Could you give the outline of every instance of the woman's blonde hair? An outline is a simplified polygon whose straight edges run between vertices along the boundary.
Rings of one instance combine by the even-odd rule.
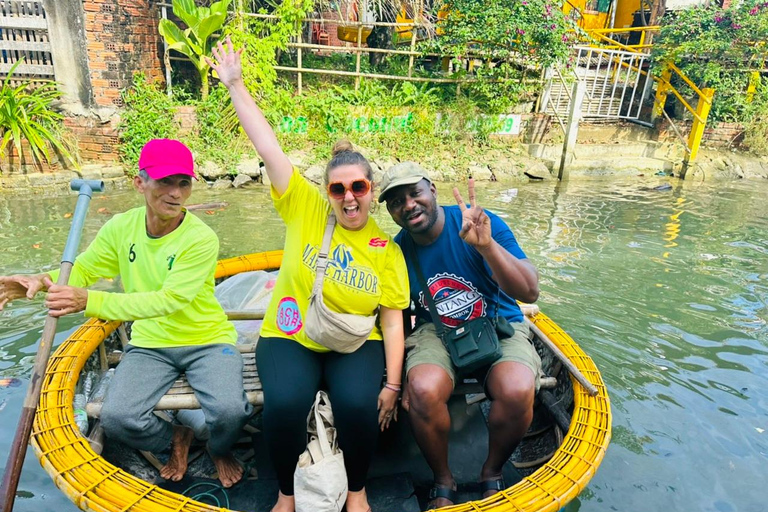
[[[366,158],[359,152],[355,150],[351,142],[346,139],[341,139],[335,143],[332,152],[332,159],[327,163],[324,179],[326,186],[328,183],[328,177],[331,171],[337,167],[344,165],[360,165],[369,181],[373,182],[373,172],[370,164]]]

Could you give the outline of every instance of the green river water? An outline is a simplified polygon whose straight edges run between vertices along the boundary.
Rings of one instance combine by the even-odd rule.
[[[516,185],[480,184],[478,203],[501,215],[509,223],[530,259],[540,269],[542,293],[538,304],[579,343],[597,364],[609,389],[613,416],[613,440],[595,478],[567,511],[674,511],[753,512],[768,510],[768,211],[768,182],[671,183],[671,190],[652,190],[667,181],[635,178],[574,181],[566,185],[547,182]],[[0,197],[0,274],[49,269],[60,259],[76,197]],[[271,205],[266,187],[218,192],[196,189],[189,203],[227,201],[227,208],[196,212],[219,233],[222,257],[282,248],[283,225]],[[16,303],[0,313],[0,378],[18,378],[21,385],[0,387],[0,465],[5,463],[21,408],[45,314],[40,300]],[[15,507],[17,511],[76,511],[40,466],[29,449]],[[142,198],[130,190],[100,194],[93,199],[82,239],[86,245],[109,216],[142,203]],[[58,344],[83,320],[81,315],[59,321]],[[384,210],[374,215],[390,233],[397,229]],[[445,202],[453,200],[448,187],[440,186],[440,198]]]

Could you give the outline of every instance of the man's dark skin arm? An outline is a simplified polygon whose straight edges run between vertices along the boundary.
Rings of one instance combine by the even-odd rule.
[[[490,219],[481,207],[476,205],[476,196],[474,186],[474,180],[470,179],[468,185],[470,205],[468,209],[457,187],[453,189],[454,196],[462,212],[462,228],[460,234],[461,238],[477,250],[483,257],[491,269],[493,278],[507,295],[527,303],[535,302],[539,297],[538,272],[535,266],[526,260],[522,260],[515,257],[493,239],[492,235]]]

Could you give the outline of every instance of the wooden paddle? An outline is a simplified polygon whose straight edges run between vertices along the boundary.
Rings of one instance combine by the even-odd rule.
[[[538,306],[526,304],[524,305],[521,304],[521,309],[525,316],[525,322],[530,328],[553,353],[566,367],[578,382],[583,386],[590,396],[596,396],[598,392],[597,388],[591,383],[575,365],[555,344],[550,338],[527,317],[534,316],[539,312]]]
[[[57,318],[48,315],[46,319],[43,331],[21,415],[5,468],[0,494],[2,501],[0,512],[12,512],[16,493],[42,385],[42,381],[56,332]],[[75,179],[70,183],[71,189],[79,192],[71,226],[64,250],[57,285],[64,285],[68,283],[79,245],[83,225],[93,191],[104,191],[103,181]]]

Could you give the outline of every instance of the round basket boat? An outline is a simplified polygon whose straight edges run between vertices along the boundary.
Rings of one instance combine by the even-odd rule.
[[[43,384],[30,442],[42,466],[51,476],[57,486],[82,510],[103,511],[164,512],[183,512],[224,510],[169,491],[140,479],[110,463],[92,450],[86,438],[81,435],[74,421],[72,403],[76,385],[87,360],[118,327],[121,323],[90,319],[61,344],[49,361]],[[468,502],[449,507],[452,512],[471,511],[558,511],[581,492],[594,475],[603,458],[610,440],[611,428],[611,415],[609,398],[600,374],[594,363],[570,337],[543,313],[537,312],[530,319],[568,358],[597,389],[597,394],[593,397],[572,377],[564,377],[573,391],[573,402],[569,429],[553,455],[523,480],[487,499]],[[224,278],[244,271],[278,269],[282,259],[282,251],[272,251],[219,261],[215,278]]]

